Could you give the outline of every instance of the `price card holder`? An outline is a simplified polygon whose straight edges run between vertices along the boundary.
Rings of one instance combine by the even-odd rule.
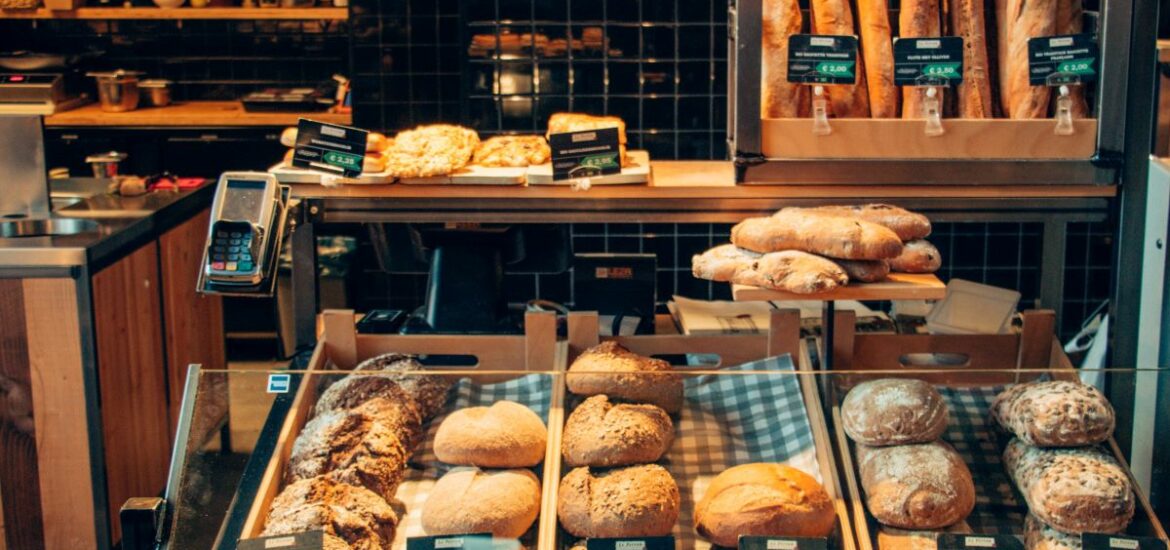
[[[573,180],[573,188],[586,191],[590,186],[590,178],[621,173],[620,142],[617,127],[575,132],[551,134],[549,140],[554,181]]]
[[[926,89],[926,97],[922,103],[922,116],[926,121],[925,132],[926,136],[939,136],[945,133],[941,120],[941,99],[939,90],[960,84],[963,78],[963,39],[959,37],[933,37],[931,38],[896,38],[893,45],[894,61],[894,83],[899,86],[921,87]]]
[[[446,535],[422,537],[407,537],[407,550],[471,550],[520,549],[517,541],[504,539],[494,540],[491,533],[474,533],[472,534]]]
[[[1056,116],[1057,124],[1054,132],[1058,135],[1072,135],[1074,131],[1071,113],[1072,101],[1070,94],[1070,87],[1083,85],[1095,81],[1098,75],[1096,67],[1099,56],[1099,49],[1091,34],[1077,34],[1033,38],[1028,41],[1029,65],[1029,81],[1032,86],[1048,86],[1058,89]]]
[[[828,538],[782,537],[750,536],[744,535],[739,538],[738,550],[829,550]]]
[[[660,537],[605,538],[589,538],[586,543],[587,550],[675,550],[675,540],[673,536],[664,536]]]
[[[1167,550],[1166,542],[1156,537],[1143,537],[1124,535],[1115,535],[1087,532],[1082,534],[1081,541],[1084,550]]]
[[[249,539],[239,540],[236,546],[237,550],[322,550],[324,546],[324,532],[320,530],[311,531],[287,535],[281,535]]]
[[[829,135],[832,131],[828,121],[828,101],[824,89],[824,85],[855,85],[857,81],[858,40],[856,36],[844,35],[817,35],[800,34],[790,36],[789,45],[787,78],[789,82],[809,85],[813,86],[813,135]]]
[[[362,173],[364,158],[366,152],[368,131],[361,129],[318,122],[306,119],[299,119],[298,129],[292,164],[296,167],[322,172],[335,176],[348,177],[357,177]]]
[[[938,535],[937,544],[939,550],[989,549],[998,550],[1024,550],[1024,545],[1020,538],[1014,535],[979,535],[945,533]]]

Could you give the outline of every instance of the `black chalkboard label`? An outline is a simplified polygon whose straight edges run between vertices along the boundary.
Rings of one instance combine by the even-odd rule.
[[[575,132],[551,134],[549,138],[554,181],[616,174],[621,172],[620,146],[618,129],[615,127]]]
[[[1125,535],[1090,533],[1082,533],[1082,547],[1086,550],[1168,550],[1165,541],[1155,537],[1144,537]]]
[[[299,119],[292,166],[348,177],[356,177],[362,173],[364,158],[366,152],[368,131],[356,128],[329,124],[303,119]]]
[[[896,85],[903,86],[956,85],[962,82],[964,65],[963,60],[964,46],[962,37],[935,37],[931,38],[896,38],[893,45],[894,63],[894,81]]]
[[[787,78],[789,82],[807,84],[855,84],[858,77],[858,41],[855,36],[841,35],[813,35],[802,34],[790,36],[789,41],[788,66]]]
[[[1029,67],[1029,80],[1031,85],[1036,86],[1092,82],[1098,78],[1097,63],[1099,56],[1099,47],[1089,34],[1076,34],[1033,38],[1028,41]]]
[[[590,538],[587,542],[587,550],[675,550],[675,540],[673,536],[656,537],[608,538]]]
[[[786,537],[752,536],[743,535],[739,538],[738,550],[828,550],[828,540],[824,538]]]
[[[492,550],[497,548],[491,533],[475,533],[471,534],[448,535],[421,537],[411,537],[407,539],[407,550]],[[505,544],[509,541],[501,540],[499,548],[509,548]],[[511,541],[514,547],[518,547],[515,541]]]
[[[312,531],[287,535],[279,535],[238,541],[236,550],[321,550],[324,546],[324,532],[320,530]]]
[[[937,542],[938,550],[988,549],[1007,550],[1025,550],[1022,540],[1014,535],[981,535],[944,533],[939,535]]]

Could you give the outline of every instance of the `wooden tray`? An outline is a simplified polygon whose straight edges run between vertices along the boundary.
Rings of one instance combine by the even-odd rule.
[[[732,285],[733,298],[738,301],[812,300],[825,301],[838,300],[880,301],[885,300],[940,300],[946,297],[946,285],[933,274],[920,274],[890,273],[886,280],[873,283],[852,283],[829,292],[814,294],[799,294],[742,285]]]
[[[282,162],[271,167],[268,171],[274,175],[280,183],[285,184],[293,183],[326,185],[327,180],[329,185],[381,185],[393,183],[396,179],[388,172],[365,173],[353,178],[335,176],[311,170],[296,168],[286,163]]]
[[[475,165],[469,165],[450,175],[420,178],[400,178],[398,183],[421,185],[522,185],[526,182],[527,168],[523,167],[487,167]]]

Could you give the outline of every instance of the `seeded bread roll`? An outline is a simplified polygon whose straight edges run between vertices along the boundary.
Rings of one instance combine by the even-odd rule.
[[[424,531],[429,535],[441,535],[490,532],[496,537],[517,539],[528,531],[540,513],[541,484],[539,479],[528,469],[497,470],[493,471],[462,467],[452,470],[439,479],[432,489],[423,508],[421,520]]]
[[[834,260],[846,273],[850,281],[868,283],[877,282],[886,279],[890,271],[890,265],[888,261],[884,260]]]
[[[770,217],[749,218],[733,227],[731,237],[732,242],[739,247],[761,253],[789,250],[798,250],[840,259],[886,259],[895,257],[902,252],[902,241],[895,232],[883,226],[858,219],[852,219],[809,210],[794,210],[784,209]]]
[[[607,341],[586,350],[571,365],[566,376],[567,387],[570,392],[581,396],[608,395],[611,399],[655,405],[672,414],[681,411],[683,400],[683,380],[666,361],[634,354],[614,341]]]
[[[665,410],[653,405],[612,404],[606,395],[597,395],[587,399],[574,409],[566,422],[562,440],[562,451],[566,466],[610,467],[655,462],[669,449],[674,437],[673,423]]]
[[[680,509],[680,494],[677,484],[668,472],[660,466],[651,464],[594,472],[584,467],[571,470],[560,482],[557,510],[559,520],[565,530],[576,537],[604,537],[608,538],[662,536],[669,534],[677,522]]]
[[[1093,447],[1056,449],[1047,449],[1030,446],[1019,439],[1013,439],[1004,451],[1004,465],[1026,501],[1031,513],[1056,530],[1077,536],[1084,532],[1117,533],[1125,529],[1135,513],[1135,497],[1129,478],[1113,458]]]
[[[696,506],[694,514],[695,528],[699,535],[719,546],[736,548],[739,535],[804,537],[824,537],[829,535],[836,523],[836,515],[831,498],[820,484],[811,476],[799,470],[781,464],[755,463],[736,466],[725,470],[715,477]]]
[[[975,496],[973,480],[965,463],[949,444],[941,441],[928,443],[877,447],[857,445],[857,454],[862,487],[864,491],[868,510],[881,524],[906,529],[935,529],[954,524],[966,518],[973,509]]]
[[[880,203],[871,203],[859,205],[835,205],[807,208],[791,207],[780,210],[810,211],[842,217],[858,219],[884,226],[892,230],[903,241],[909,241],[926,237],[932,232],[932,226],[930,220],[926,216],[892,205]]]
[[[863,382],[851,389],[844,399],[841,407],[842,427],[853,441],[870,446],[881,446],[932,442],[946,430],[949,416],[947,407],[938,391],[930,384],[920,380],[910,379],[878,379]]]
[[[313,530],[319,530],[342,539],[356,550],[390,550],[398,522],[397,514],[384,499],[369,490],[336,482],[325,477],[316,477],[297,481],[284,488],[273,501],[261,536],[271,536],[292,534]]]
[[[732,244],[724,244],[692,257],[692,273],[696,278],[754,286],[802,294],[809,294],[827,291],[848,283],[845,266],[813,254],[792,250],[761,254],[740,248]]]
[[[901,254],[889,261],[891,271],[906,273],[933,273],[941,267],[941,254],[933,244],[925,240],[914,240],[905,243]]]
[[[1045,524],[1030,513],[1025,521],[1025,550],[1082,550],[1081,538],[1068,534],[1062,533]]]
[[[547,430],[542,420],[529,407],[510,401],[499,401],[488,407],[470,407],[458,410],[447,416],[440,425],[434,438],[434,453],[440,461],[451,464],[495,468],[523,468],[535,466],[543,461],[547,442]]]
[[[1113,431],[1115,424],[1115,412],[1103,394],[1093,386],[1070,381],[1046,381],[1015,385],[997,396],[991,406],[992,417],[1003,427],[1027,444],[1043,447],[1074,447],[1092,445],[1105,441]]]

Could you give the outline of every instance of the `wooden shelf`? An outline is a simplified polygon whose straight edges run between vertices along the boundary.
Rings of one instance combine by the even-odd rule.
[[[818,294],[798,294],[741,285],[732,285],[734,300],[741,301],[810,300],[848,300],[871,301],[900,300],[937,300],[945,298],[946,286],[934,274],[918,274],[890,273],[887,280],[874,283],[856,283],[840,287],[832,291]]]
[[[281,20],[346,20],[348,16],[348,9],[344,7],[290,8],[258,8],[222,7],[194,8],[190,7],[170,8],[144,7],[89,7],[70,10],[50,10],[45,8],[24,10],[7,9],[0,11],[0,19],[56,19],[121,20]]]
[[[350,125],[353,117],[349,114],[340,114],[321,112],[304,113],[250,112],[244,110],[241,102],[218,101],[178,102],[166,107],[148,107],[126,112],[114,113],[101,111],[96,103],[45,117],[45,127],[274,127],[295,125],[299,118],[309,118],[323,122]]]

